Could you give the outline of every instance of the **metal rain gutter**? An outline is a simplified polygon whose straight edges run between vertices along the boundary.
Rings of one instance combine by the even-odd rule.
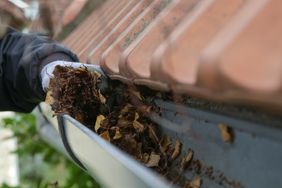
[[[127,187],[149,187],[168,188],[172,186],[164,179],[147,168],[128,155],[100,137],[79,122],[68,115],[63,115],[58,118],[62,120],[59,122],[60,126],[64,126],[64,132],[65,138],[61,135],[62,139],[66,139],[65,141],[72,153],[70,156],[74,155],[83,166],[88,174],[95,178],[99,182],[102,187],[118,187],[122,188]],[[55,122],[55,118],[50,117],[50,110],[47,105],[41,105],[41,110],[49,122]],[[58,123],[51,123],[57,131],[60,130]]]

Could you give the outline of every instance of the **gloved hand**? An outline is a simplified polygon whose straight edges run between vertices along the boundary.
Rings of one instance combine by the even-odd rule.
[[[41,71],[42,87],[45,92],[47,92],[49,86],[50,80],[50,79],[54,77],[53,72],[55,68],[57,65],[64,66],[70,66],[74,68],[87,67],[88,70],[91,71],[95,71],[101,74],[102,75],[101,82],[98,86],[100,88],[101,86],[101,89],[106,88],[107,88],[107,79],[104,73],[100,67],[101,66],[89,64],[83,64],[78,62],[74,62],[62,61],[58,60],[60,61],[55,61],[46,65]]]

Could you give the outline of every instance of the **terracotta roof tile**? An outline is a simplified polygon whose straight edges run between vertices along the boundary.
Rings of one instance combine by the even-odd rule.
[[[84,60],[88,57],[88,63],[99,63],[107,74],[113,79],[118,79],[122,81],[145,85],[157,89],[166,90],[170,89],[177,93],[181,93],[209,99],[247,104],[261,105],[268,109],[282,110],[282,86],[281,82],[282,68],[281,60],[282,42],[280,35],[282,31],[282,23],[279,19],[282,15],[282,2],[275,0],[234,0],[230,1],[222,0],[165,0],[119,1],[109,0],[98,10],[93,12],[63,43],[81,56]]]
[[[213,38],[230,20],[240,9],[244,4],[245,0],[234,0],[230,1],[218,0],[205,0],[198,4],[195,8],[172,33],[168,40],[166,46],[161,53],[159,51],[153,62],[152,69],[152,77],[156,80],[172,84],[184,84],[193,85],[196,83],[199,64],[199,56],[201,52]]]
[[[79,41],[81,37],[82,38],[84,33],[84,35],[85,35],[89,34],[90,28],[92,28],[91,26],[95,25],[99,20],[99,18],[103,17],[103,15],[107,14],[104,12],[108,12],[118,5],[118,1],[112,0],[107,0],[98,10],[94,11],[93,12],[93,13],[89,15],[87,19],[86,19],[63,41],[63,44],[73,50],[79,50],[73,47],[76,43],[80,42]],[[97,19],[92,19],[95,18]]]
[[[116,14],[105,23],[99,23],[104,25],[102,26],[101,24],[100,29],[101,30],[98,30],[92,38],[87,41],[87,42],[88,43],[83,46],[78,54],[79,57],[80,55],[81,60],[85,62],[90,52],[91,51],[98,45],[100,41],[110,33],[121,20],[123,18],[136,6],[138,6],[138,1],[140,5],[140,1],[138,0],[130,0],[132,1],[128,1]],[[93,30],[90,32],[93,32],[94,34]]]
[[[220,33],[202,54],[202,58],[200,72],[200,82],[201,86],[227,95],[230,98],[249,101],[255,101],[264,103],[271,102],[275,105],[277,104],[282,105],[281,85],[282,77],[282,66],[281,62],[282,56],[282,40],[280,36],[282,31],[282,24],[279,18],[282,16],[282,2],[274,0],[259,0],[261,1],[251,2],[240,13],[225,30]]]
[[[126,77],[123,77],[119,75],[119,70],[120,68],[118,64],[120,60],[122,53],[145,29],[161,11],[170,1],[164,0],[155,0],[152,4],[143,11],[134,21],[116,40],[107,50],[103,53],[101,61],[101,65],[112,77],[116,76],[121,79],[126,79]]]
[[[69,46],[70,48],[74,50],[75,53],[80,54],[81,50],[87,45],[92,38],[96,36],[99,32],[113,23],[113,20],[120,11],[124,9],[131,1],[130,2],[126,0],[121,0],[116,4],[117,3],[116,2],[111,4],[115,4],[117,5],[109,7],[108,7],[102,11],[98,11],[96,15],[89,16],[92,21],[92,23],[86,25],[84,30],[79,32],[79,37],[75,37],[75,39],[71,46]],[[82,59],[83,62],[87,61],[85,60],[87,59]]]
[[[160,43],[164,41],[170,33],[178,24],[189,12],[198,1],[191,0],[189,1],[175,0],[168,6],[142,34],[142,36],[140,37],[125,50],[123,54],[123,61],[120,62],[120,66],[124,66],[126,70],[122,73],[122,75],[136,79],[150,79],[150,68],[151,58],[153,54],[156,49],[160,44]]]
[[[260,1],[263,3],[249,3],[253,6],[249,6],[242,10],[239,16],[233,20],[232,24],[223,31],[220,35],[220,37],[215,38],[202,55],[202,70],[204,74],[211,75],[208,80],[221,79],[217,77],[224,77],[228,80],[222,80],[220,84],[214,84],[208,81],[206,76],[202,76],[201,81],[209,88],[219,89],[222,87],[226,88],[222,82],[226,81],[230,84],[235,85],[240,88],[261,91],[277,91],[280,87],[280,70],[282,65],[279,61],[281,55],[280,51],[282,46],[282,40],[279,40],[279,33],[281,32],[282,26],[279,21],[272,18],[275,17],[280,16],[279,5],[275,10],[275,4],[271,1],[264,3],[267,1]],[[220,74],[216,74],[215,78],[213,72],[215,71],[220,72]],[[275,29],[271,29],[271,25],[276,24]],[[229,37],[221,37],[225,34],[229,33]],[[276,73],[269,78],[270,73]],[[255,67],[257,68],[250,69],[250,68]]]
[[[102,54],[115,40],[138,16],[141,13],[149,6],[152,1],[150,0],[142,0],[134,6],[122,20],[112,29],[111,30],[105,37],[95,41],[95,43],[91,43],[91,47],[89,47],[90,50],[88,54],[88,61],[91,62],[98,62],[100,59]]]

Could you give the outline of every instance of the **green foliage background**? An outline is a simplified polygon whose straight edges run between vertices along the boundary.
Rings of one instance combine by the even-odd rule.
[[[1,125],[12,130],[14,134],[13,137],[17,137],[18,148],[15,152],[18,154],[19,158],[20,180],[20,184],[19,188],[74,188],[78,187],[87,188],[98,188],[99,186],[93,179],[82,170],[71,162],[62,154],[58,152],[42,140],[37,132],[35,115],[31,114],[17,114],[13,117],[3,119]],[[13,188],[7,185],[2,185],[1,188]]]

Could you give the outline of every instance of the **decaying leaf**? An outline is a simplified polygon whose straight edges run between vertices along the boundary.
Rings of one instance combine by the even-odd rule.
[[[161,138],[160,143],[161,148],[160,146],[160,148],[163,153],[167,150],[168,146],[171,145],[171,141],[170,137],[169,137],[166,135],[165,135]]]
[[[135,112],[135,116],[134,120],[138,120],[140,116],[139,117],[139,113]]]
[[[143,132],[144,130],[144,125],[137,121],[133,121],[133,127],[139,132]]]
[[[188,149],[188,151],[186,155],[182,158],[181,163],[181,167],[182,171],[186,170],[189,166],[192,160],[193,156],[193,151],[190,149]]]
[[[98,109],[100,105],[99,96],[98,92],[96,87],[98,82],[98,79],[96,75],[89,71],[88,71],[86,67],[74,68],[70,66],[56,66],[53,72],[54,77],[50,79],[49,90],[52,91],[51,95],[53,99],[51,106],[52,110],[57,114],[63,113],[68,114],[76,119],[89,128],[93,129],[93,126],[95,123],[96,118],[99,113]]]
[[[150,157],[151,156],[147,153],[143,153],[142,156],[142,157],[141,161],[146,164],[148,161]]]
[[[85,121],[84,120],[84,118],[82,114],[75,114],[74,117],[75,115],[75,119],[81,122]]]
[[[218,125],[218,127],[220,131],[222,139],[224,142],[231,143],[233,139],[232,129],[228,126],[225,124],[222,123]]]
[[[119,129],[117,129],[113,138],[115,140],[122,138],[122,134],[120,133]]]
[[[202,181],[200,176],[197,176],[195,177],[189,182],[185,185],[185,187],[190,188],[200,188]]]
[[[151,153],[148,161],[146,164],[147,167],[155,167],[159,165],[160,157],[160,155],[153,153]]]
[[[131,91],[133,95],[135,95],[138,99],[142,101],[142,99],[141,95],[139,91],[132,91],[134,90]]]
[[[99,89],[98,94],[99,92],[99,98],[102,104],[105,104],[106,103],[106,99],[101,93]]]
[[[120,112],[120,115],[117,117],[121,118],[125,115],[123,114],[128,114],[130,110],[133,106],[129,104],[126,104],[122,109]]]
[[[171,158],[174,160],[180,155],[182,147],[182,144],[177,138],[174,151],[172,154]]]
[[[127,127],[132,124],[131,123],[131,122],[123,118],[121,118],[117,121],[119,122],[117,123],[119,127]]]
[[[100,78],[101,77],[101,73],[99,73],[99,72],[95,70],[96,71],[93,71],[97,78]]]
[[[97,132],[101,126],[102,121],[105,120],[105,116],[101,115],[97,116],[95,124],[95,131]]]
[[[52,104],[53,103],[52,92],[51,90],[48,90],[46,95],[45,102],[48,104]]]
[[[150,114],[150,113],[152,110],[152,106],[147,105],[143,105],[138,107],[139,111],[143,112],[145,114]]]
[[[144,124],[143,126],[139,121],[136,120],[139,118],[139,114],[136,112],[135,113],[135,117],[133,123],[132,122],[134,129],[135,129],[139,132],[143,132],[145,127],[144,128]]]
[[[148,128],[149,132],[149,136],[152,140],[153,141],[156,143],[159,143],[159,140],[155,131],[154,127],[151,125],[149,125]]]
[[[110,139],[111,141],[110,136],[108,131],[105,131],[98,136],[100,136],[107,141],[110,141]]]

